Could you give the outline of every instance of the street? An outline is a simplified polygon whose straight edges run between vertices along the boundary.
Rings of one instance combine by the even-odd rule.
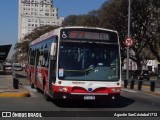
[[[152,95],[146,94],[142,92],[127,91],[123,90],[120,99],[116,101],[106,101],[108,100],[98,102],[90,101],[69,101],[51,102],[53,101],[48,102],[43,98],[43,94],[41,93],[35,92],[37,91],[33,89],[31,92],[31,96],[30,97],[18,98],[1,98],[0,101],[0,111],[98,111],[96,110],[101,111],[159,111],[160,109],[160,98],[156,96]]]
[[[25,111],[38,112],[45,111],[49,112],[48,114],[53,112],[52,117],[57,117],[75,116],[76,112],[77,113],[77,118],[78,117],[83,117],[87,116],[82,112],[86,112],[88,117],[96,117],[96,111],[100,111],[105,114],[104,115],[104,116],[101,114],[101,118],[102,117],[108,117],[106,113],[110,111],[115,112],[125,112],[125,111],[129,112],[134,111],[134,112],[139,111],[146,111],[150,112],[151,111],[157,113],[160,109],[160,97],[154,95],[148,94],[142,91],[139,91],[122,88],[121,96],[120,99],[113,101],[108,100],[94,101],[78,101],[74,100],[66,101],[49,101],[49,102],[45,100],[43,94],[38,92],[34,89],[30,89],[29,82],[23,75],[19,75],[19,80],[25,88],[26,87],[30,92],[31,97],[13,98],[0,98],[0,111],[17,111],[21,112]],[[0,77],[1,80],[8,77],[11,77],[11,75],[3,75],[3,77]],[[63,111],[68,112],[67,115],[62,113],[64,113],[65,112]],[[55,113],[59,111],[59,114]],[[79,111],[80,114],[78,114],[77,111]],[[54,113],[53,111],[57,111]],[[58,115],[60,115],[62,116],[58,116]]]

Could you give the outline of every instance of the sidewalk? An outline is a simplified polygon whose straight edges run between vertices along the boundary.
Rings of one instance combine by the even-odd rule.
[[[20,85],[19,84],[18,89],[15,89],[13,86],[13,77],[11,72],[6,72],[0,71],[0,97],[25,97],[29,96],[29,90],[28,90],[24,87],[22,86],[24,85]]]
[[[160,81],[155,81],[155,86],[154,91],[151,91],[151,84],[150,86],[151,82],[150,84],[151,81],[142,81],[142,83],[141,90],[138,90],[138,80],[136,80],[134,84],[133,90],[147,92],[145,93],[156,95],[156,96],[160,96]],[[124,88],[124,81],[122,81],[122,88],[127,89],[131,89],[131,88],[130,84],[131,86],[130,82],[131,84],[130,80],[127,86],[127,88]]]

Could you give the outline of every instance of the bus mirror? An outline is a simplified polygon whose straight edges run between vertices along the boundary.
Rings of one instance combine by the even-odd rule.
[[[52,43],[51,48],[51,55],[55,56],[56,55],[57,47],[57,43]]]

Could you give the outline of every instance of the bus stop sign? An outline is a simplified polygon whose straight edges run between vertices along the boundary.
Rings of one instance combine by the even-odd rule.
[[[128,46],[132,46],[134,44],[134,40],[130,38],[126,38],[124,42],[125,45]]]

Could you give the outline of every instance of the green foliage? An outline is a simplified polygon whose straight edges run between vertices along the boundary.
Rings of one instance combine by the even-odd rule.
[[[46,25],[44,26],[38,27],[34,29],[31,33],[25,36],[23,41],[27,41],[26,40],[28,41],[29,39],[30,42],[36,39],[42,35],[46,33],[51,31],[52,30],[57,28],[57,26]]]
[[[46,33],[51,31],[52,30],[57,28],[57,26],[54,26],[47,25],[39,27],[36,28],[30,33],[23,38],[22,42],[17,42],[14,49],[16,50],[15,54],[13,55],[14,61],[18,62],[19,61],[23,61],[27,60],[27,55],[29,48],[29,46],[30,42],[31,42],[36,39],[40,37],[42,35]],[[20,56],[18,55],[23,54]]]
[[[75,15],[71,15],[67,17],[66,17],[63,22],[63,26],[72,26],[77,25],[78,21],[78,19],[80,16]]]
[[[151,59],[155,57],[156,57],[159,62],[160,60],[160,52],[159,54],[160,42],[159,40],[160,36],[160,1],[158,0],[131,0],[131,31],[130,35],[135,42],[135,44],[131,47],[129,48],[136,54],[133,54],[129,57],[133,60],[140,66],[143,61],[147,59]],[[109,0],[104,3],[99,10],[94,10],[85,15],[74,16],[68,16],[64,21],[65,25],[70,25],[75,26],[73,25],[92,26],[96,26],[114,30],[118,31],[121,45],[122,62],[126,57],[126,47],[123,43],[127,36],[128,24],[128,0]],[[144,54],[144,49],[147,53],[151,53],[149,54]],[[66,24],[68,23],[73,23],[71,24]]]
[[[95,15],[97,11],[92,11],[86,15],[71,15],[65,18],[63,24],[63,26],[87,26],[96,27],[97,25],[97,28],[99,24],[99,20],[97,16],[95,16]]]

